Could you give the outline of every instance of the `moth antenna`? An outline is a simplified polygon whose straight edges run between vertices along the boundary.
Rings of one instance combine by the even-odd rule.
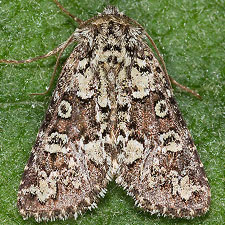
[[[179,87],[185,91],[193,95],[199,99],[203,99],[202,98],[198,93],[191,89],[183,85],[182,85],[179,83],[174,79],[170,76],[168,74],[166,67],[165,62],[158,49],[156,45],[153,40],[147,32],[145,32],[146,35],[149,40],[153,46],[157,54],[160,59],[161,63],[162,63],[164,72],[165,72],[166,76],[168,76],[171,83]]]
[[[177,86],[187,92],[193,95],[199,99],[203,99],[202,98],[198,93],[191,89],[179,83],[174,79],[170,76],[168,74],[166,67],[165,62],[158,49],[154,41],[151,37],[145,30],[142,25],[130,18],[131,21],[135,24],[142,28],[144,30],[145,34],[151,43],[155,50],[162,64],[164,72],[169,79],[171,85],[172,84],[173,84]]]
[[[66,14],[72,18],[74,19],[72,20],[74,20],[80,25],[84,22],[82,20],[78,18],[73,15],[62,6],[57,0],[53,0],[60,9]]]
[[[171,83],[177,86],[187,92],[193,95],[199,99],[201,100],[202,98],[198,93],[191,89],[187,87],[182,85],[182,84],[179,83],[174,79],[170,76],[169,76]]]

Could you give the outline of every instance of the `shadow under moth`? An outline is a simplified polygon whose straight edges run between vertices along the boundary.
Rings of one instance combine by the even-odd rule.
[[[210,187],[195,146],[174,98],[171,83],[175,81],[168,76],[162,57],[158,54],[162,63],[159,62],[146,42],[147,38],[151,41],[157,53],[158,51],[152,40],[140,24],[120,12],[114,6],[109,6],[99,15],[86,21],[81,20],[73,16],[68,12],[55,0],[56,4],[67,14],[71,16],[79,25],[69,39],[54,50],[45,55],[31,59],[18,61],[14,60],[0,60],[1,63],[24,63],[58,54],[55,72],[60,57],[67,46],[77,41],[76,46],[67,60],[62,70],[50,104],[38,134],[29,159],[24,171],[18,193],[18,205],[19,211],[25,219],[31,216],[38,221],[46,220],[65,219],[69,217],[77,218],[78,214],[97,207],[97,202],[106,192],[107,184],[113,179],[126,190],[129,195],[133,197],[137,206],[153,214],[184,218],[192,218],[206,213],[210,203]]]

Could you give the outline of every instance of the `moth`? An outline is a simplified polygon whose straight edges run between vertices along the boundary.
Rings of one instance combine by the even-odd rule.
[[[79,25],[70,38],[56,49],[44,56],[21,61],[9,60],[1,60],[2,63],[24,63],[47,57],[58,53],[57,65],[64,49],[73,42],[78,43],[65,63],[43,122],[39,131],[29,159],[24,171],[18,193],[18,210],[25,219],[32,216],[38,221],[46,220],[65,219],[69,217],[75,218],[89,209],[96,208],[99,198],[105,196],[107,185],[112,179],[126,190],[128,194],[134,198],[136,205],[152,214],[184,218],[196,217],[206,213],[210,204],[210,187],[193,141],[176,103],[171,86],[171,80],[167,73],[163,59],[161,65],[146,41],[147,38],[153,43],[150,37],[140,24],[118,11],[117,7],[109,6],[99,15],[86,21],[82,21],[69,13],[56,1],[58,6],[75,20]]]

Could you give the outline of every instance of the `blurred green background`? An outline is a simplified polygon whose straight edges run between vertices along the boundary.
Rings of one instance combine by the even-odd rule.
[[[190,220],[165,218],[150,215],[135,207],[133,199],[128,195],[112,181],[108,187],[108,191],[104,199],[98,204],[98,208],[81,216],[75,221],[71,219],[64,221],[49,222],[49,224],[118,224],[123,225],[138,224],[225,224],[225,216],[224,163],[225,155],[224,150],[225,144],[224,125],[225,79],[224,52],[225,42],[224,38],[225,8],[225,1],[213,0],[185,1],[175,0],[168,1],[154,0],[101,1],[87,0],[80,1],[70,0],[60,0],[61,4],[73,14],[84,20],[92,17],[103,10],[106,5],[110,4],[116,6],[128,16],[134,19],[144,26],[154,40],[165,60],[169,74],[179,82],[195,90],[203,97],[201,101],[175,87],[174,93],[177,101],[194,139],[211,185],[212,199],[210,211],[204,216]],[[47,59],[23,65],[0,65],[0,224],[37,224],[33,219],[23,221],[16,208],[17,191],[23,170],[28,159],[32,146],[50,100],[51,94],[44,96],[29,96],[29,93],[43,92],[48,86],[55,62],[55,56]],[[53,49],[68,38],[77,26],[70,18],[63,14],[51,0],[34,1],[28,0],[16,0],[10,1],[0,0],[0,59],[25,59],[44,54]],[[61,59],[62,64],[66,60],[73,47],[69,47]]]

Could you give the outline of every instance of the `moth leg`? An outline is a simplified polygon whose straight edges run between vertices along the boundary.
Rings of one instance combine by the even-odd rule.
[[[42,59],[47,58],[53,55],[55,55],[60,52],[61,49],[66,45],[67,41],[66,41],[56,48],[44,55],[39,56],[32,58],[24,60],[13,60],[15,59],[10,60],[0,59],[0,63],[13,64],[18,64],[29,63]]]
[[[24,60],[10,60],[0,59],[0,63],[12,64],[16,64],[31,63],[31,62],[46,58],[56,54],[59,53],[54,69],[50,82],[48,89],[45,92],[41,93],[32,93],[29,95],[44,95],[48,93],[52,86],[55,76],[57,68],[58,67],[60,58],[65,49],[73,42],[74,34],[72,34],[69,38],[69,39],[53,50],[44,55]]]
[[[74,20],[80,25],[83,21],[80,19],[76,17],[66,10],[57,0],[53,0],[56,4],[63,12],[69,16]]]
[[[59,65],[59,61],[61,57],[62,54],[67,47],[73,42],[74,34],[72,34],[69,39],[65,42],[63,46],[60,50],[59,55],[58,55],[56,63],[54,67],[54,70],[51,77],[49,86],[47,90],[45,92],[41,93],[32,93],[29,95],[46,95],[50,90],[53,84],[57,69],[58,65]]]

